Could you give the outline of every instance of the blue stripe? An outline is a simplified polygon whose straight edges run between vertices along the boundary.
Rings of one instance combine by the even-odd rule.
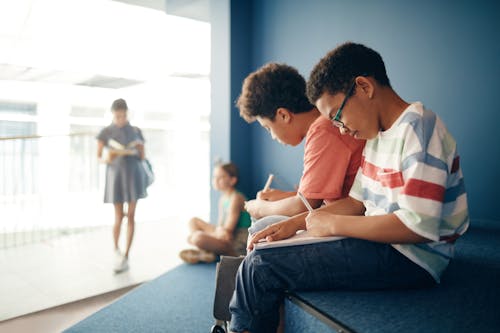
[[[437,117],[433,112],[424,109],[421,117],[418,113],[412,112],[407,113],[401,120],[400,123],[409,123],[412,127],[416,135],[420,142],[422,149],[426,151],[431,138],[434,131],[435,126]]]
[[[454,247],[446,243],[438,243],[434,242],[430,244],[436,244],[437,246],[438,247],[433,247],[428,244],[423,243],[413,244],[411,244],[426,251],[429,252],[439,255],[447,259],[449,259],[453,258],[454,254]]]
[[[402,165],[402,169],[403,171],[407,169],[416,163],[423,163],[441,170],[448,172],[448,165],[443,161],[425,152],[418,152],[407,157],[403,160]]]
[[[366,200],[370,201],[374,203],[376,207],[384,209],[387,213],[390,213],[395,211],[399,209],[400,208],[398,204],[396,203],[388,202],[388,198],[386,196],[378,194],[373,193],[373,192],[366,188],[364,188],[363,191],[363,199]]]
[[[458,197],[466,193],[463,178],[461,178],[456,186],[446,189],[444,199],[444,203],[448,203],[456,201]]]

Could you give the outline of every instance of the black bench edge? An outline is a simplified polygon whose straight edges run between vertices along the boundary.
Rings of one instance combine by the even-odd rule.
[[[324,312],[320,310],[310,303],[298,295],[297,294],[288,292],[285,297],[294,304],[303,310],[319,320],[328,326],[334,329],[339,333],[357,333],[352,329],[347,326],[348,325],[343,324],[335,319],[331,316]]]

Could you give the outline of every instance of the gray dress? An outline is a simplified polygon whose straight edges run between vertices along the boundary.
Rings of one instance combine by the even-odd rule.
[[[139,199],[147,197],[147,184],[146,175],[142,166],[142,162],[138,156],[117,156],[111,163],[107,165],[104,199],[104,203],[116,203],[133,202]],[[124,146],[126,146],[133,141],[137,141],[145,142],[141,130],[137,127],[133,127],[128,123],[124,127],[120,128],[113,124],[106,127],[98,134],[97,139],[104,142],[105,146],[109,148],[109,140],[112,139],[118,142]]]

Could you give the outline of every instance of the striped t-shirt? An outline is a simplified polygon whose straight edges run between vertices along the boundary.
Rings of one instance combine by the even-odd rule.
[[[455,239],[466,231],[469,221],[467,199],[455,141],[437,115],[431,111],[425,109],[421,103],[417,102],[410,105],[387,131],[379,132],[377,137],[367,141],[363,154],[363,160],[350,193],[351,197],[364,203],[366,210],[365,215],[370,216],[393,213],[413,232],[431,240],[431,242],[416,244],[392,244],[392,246],[411,260],[425,269],[438,281],[453,255]]]

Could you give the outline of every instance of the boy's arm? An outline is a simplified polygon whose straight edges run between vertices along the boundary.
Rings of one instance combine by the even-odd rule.
[[[253,235],[248,242],[248,248],[249,250],[253,249],[254,244],[263,239],[270,241],[274,241],[288,238],[296,234],[297,230],[306,230],[306,218],[309,212],[304,212],[284,221],[269,226]],[[331,212],[335,211],[338,215],[362,215],[365,210],[363,203],[350,197],[348,197],[334,202],[326,206],[324,206],[316,210],[317,211]]]
[[[313,236],[338,236],[355,238],[384,243],[394,243],[399,244],[428,242],[429,240],[415,233],[405,226],[395,214],[387,214],[375,216],[348,216],[336,215],[326,211],[312,211],[306,218],[307,232]]]
[[[258,199],[247,201],[244,208],[248,211],[251,216],[258,219],[264,216],[274,215],[278,215],[293,216],[301,213],[307,210],[299,197],[296,195],[281,200],[273,201],[269,201]],[[308,199],[310,204],[314,209],[320,206],[323,200],[319,199]]]

